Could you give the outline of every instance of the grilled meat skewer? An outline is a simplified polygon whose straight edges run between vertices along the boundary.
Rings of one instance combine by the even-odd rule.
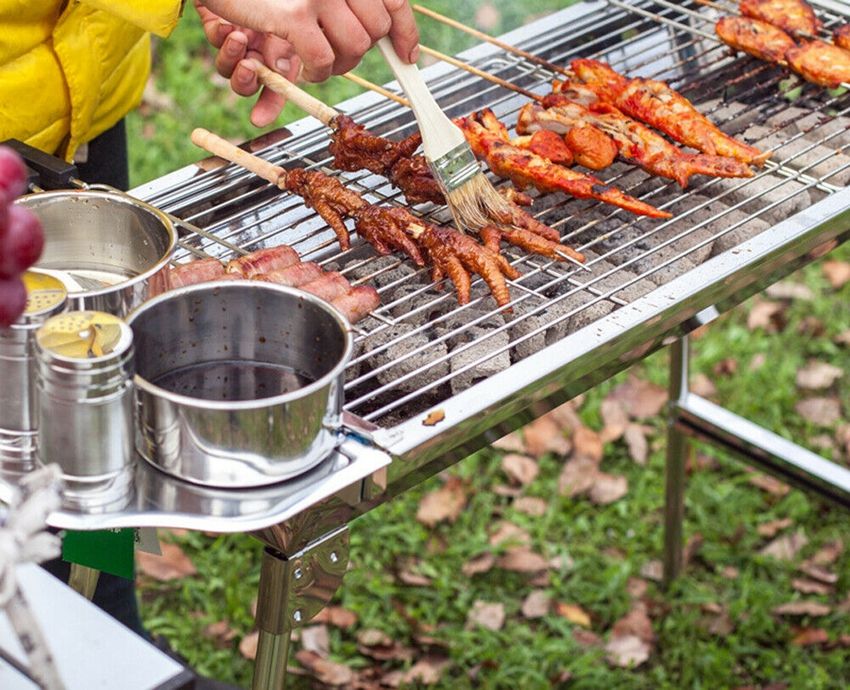
[[[573,70],[588,88],[593,89],[601,101],[609,103],[625,114],[652,126],[667,134],[677,141],[708,154],[735,158],[745,163],[760,165],[771,155],[737,140],[721,131],[695,108],[689,101],[663,82],[640,78],[627,78],[619,74],[604,62],[587,59],[576,59],[570,64]]]
[[[719,38],[733,49],[742,51],[764,61],[785,64],[785,54],[797,45],[788,34],[773,25],[760,20],[743,17],[723,17],[715,24],[715,30]]]
[[[460,125],[465,132],[476,156],[485,159],[494,173],[512,180],[520,188],[533,186],[543,192],[563,191],[578,198],[593,198],[625,209],[635,214],[658,218],[669,218],[671,215],[605,184],[600,180],[551,163],[533,153],[511,145],[506,128],[488,108],[470,117],[462,118]]]
[[[846,50],[850,50],[850,24],[846,24],[839,27],[834,31],[833,38],[835,45]]]
[[[815,38],[822,25],[811,6],[803,0],[741,0],[739,8],[742,15],[771,24],[796,37]]]
[[[819,40],[805,41],[800,46],[789,49],[785,56],[788,64],[792,69],[808,81],[829,88],[835,88],[850,81],[850,52],[831,44]]]
[[[544,99],[544,107],[529,103],[520,110],[517,126],[518,131],[529,132],[541,127],[561,133],[586,124],[595,125],[612,138],[618,152],[623,159],[644,168],[649,173],[677,181],[682,188],[686,187],[692,174],[701,174],[717,177],[750,177],[754,174],[747,164],[728,157],[686,153],[640,123],[624,115],[614,107],[605,103],[599,103],[595,91],[580,84],[558,82],[555,86],[555,92]]]

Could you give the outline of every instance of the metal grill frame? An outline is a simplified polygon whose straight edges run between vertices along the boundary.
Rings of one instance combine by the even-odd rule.
[[[548,408],[570,398],[623,369],[695,327],[706,314],[721,313],[815,257],[825,247],[844,241],[850,231],[850,189],[843,189],[806,173],[817,163],[795,168],[793,158],[770,164],[758,177],[772,176],[778,186],[791,178],[829,195],[802,213],[774,226],[741,245],[714,258],[630,304],[619,301],[620,308],[558,342],[434,406],[445,413],[445,421],[432,427],[422,424],[430,409],[419,410],[400,424],[381,426],[370,434],[374,442],[405,461],[391,465],[391,483],[412,474],[397,487],[401,490],[417,480],[420,466],[451,463],[521,425]],[[634,26],[646,26],[647,7],[655,22],[670,26],[683,51],[723,52],[721,44],[704,46],[705,26],[689,27],[681,20],[706,11],[696,4],[693,10],[666,1],[629,3],[613,0],[578,4],[506,35],[504,40],[533,51],[552,39],[547,27],[568,25],[575,34],[601,17],[612,23],[618,14],[634,17]],[[190,166],[130,192],[168,210],[179,209],[181,195],[192,194],[193,187],[206,184],[211,199],[243,184],[251,175],[231,167],[199,176],[195,167]],[[292,243],[307,260],[332,261],[339,257],[327,232],[317,234],[307,211],[275,232],[269,244]],[[269,160],[322,163],[303,153],[327,138],[327,129],[308,118],[288,126],[293,137],[261,153]],[[381,132],[398,121],[399,107],[374,94],[364,94],[341,104],[340,109]],[[535,77],[548,80],[551,74],[486,44],[461,53],[460,58],[477,65],[502,65],[518,73],[517,81]],[[555,273],[552,283],[568,282],[576,288],[557,300],[586,289],[581,270],[571,266],[565,270],[537,257],[514,257],[525,271]],[[443,63],[424,70],[439,97],[478,80]],[[400,195],[368,173],[344,174],[348,183],[373,197],[394,200]],[[483,90],[496,95],[495,100],[511,108],[525,100],[488,83]],[[650,74],[677,85],[675,71],[682,63],[675,61]],[[630,58],[625,65],[613,64],[632,73],[653,64],[652,54],[643,60]],[[581,308],[605,299],[616,299],[617,290],[597,291]],[[245,192],[246,196],[260,192],[256,206],[260,214],[270,203],[259,186]],[[515,304],[531,297],[520,280],[512,289]],[[684,194],[701,192],[710,197],[716,181],[707,180]],[[282,204],[289,213],[302,202],[291,195],[286,201],[271,201],[272,209]],[[389,133],[409,132],[414,124],[410,115],[401,127],[393,126]],[[713,67],[736,61],[732,56],[713,57]],[[542,201],[537,215],[544,221],[552,205]],[[565,238],[579,236],[593,222],[570,230]],[[850,99],[843,97],[839,114],[850,113]],[[644,36],[640,33],[616,46],[617,50]],[[765,80],[765,90],[776,87],[776,76]],[[571,55],[546,55],[549,59],[565,62]],[[194,233],[199,229],[178,219],[178,224]],[[667,225],[651,228],[643,237],[650,237]],[[416,395],[398,396],[402,406]],[[748,69],[771,70],[770,66],[748,65]],[[184,258],[198,249],[189,242]],[[243,247],[221,244],[227,250],[238,251]],[[621,173],[605,179],[616,185]],[[738,182],[744,189],[753,179]],[[438,300],[454,299],[449,293]],[[661,182],[658,189],[674,183]]]

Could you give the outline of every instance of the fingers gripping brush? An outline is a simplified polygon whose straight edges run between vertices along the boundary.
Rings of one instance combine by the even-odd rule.
[[[429,91],[416,65],[405,64],[398,57],[389,39],[384,37],[376,43],[409,100],[417,120],[422,137],[424,153],[435,179],[443,190],[450,211],[459,230],[469,229],[475,231],[492,224],[495,217],[506,223],[510,223],[511,211],[507,203],[498,193],[482,171],[462,131],[444,114]]]

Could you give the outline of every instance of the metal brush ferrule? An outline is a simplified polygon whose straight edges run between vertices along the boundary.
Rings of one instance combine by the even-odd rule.
[[[437,180],[446,192],[451,192],[464,184],[480,172],[480,166],[468,145],[464,142],[451,150],[445,155],[430,163],[431,170]]]

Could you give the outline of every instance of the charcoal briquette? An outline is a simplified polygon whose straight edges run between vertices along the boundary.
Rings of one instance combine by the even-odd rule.
[[[509,338],[507,331],[495,332],[491,329],[474,326],[453,337],[450,349],[453,353],[450,358],[452,375],[451,384],[452,392],[456,394],[461,392],[480,381],[508,368],[511,363],[508,346]],[[477,362],[477,364],[463,372],[464,368]],[[468,349],[460,350],[469,344]]]
[[[375,376],[381,385],[394,385],[399,390],[406,392],[414,392],[447,374],[450,368],[447,361],[435,361],[447,354],[445,342],[434,342],[425,331],[414,333],[415,327],[408,324],[397,324],[370,337],[366,346],[371,350],[390,343],[387,347],[369,356],[362,367],[361,375],[385,365],[390,365]],[[406,380],[400,380],[418,369],[419,373]]]

